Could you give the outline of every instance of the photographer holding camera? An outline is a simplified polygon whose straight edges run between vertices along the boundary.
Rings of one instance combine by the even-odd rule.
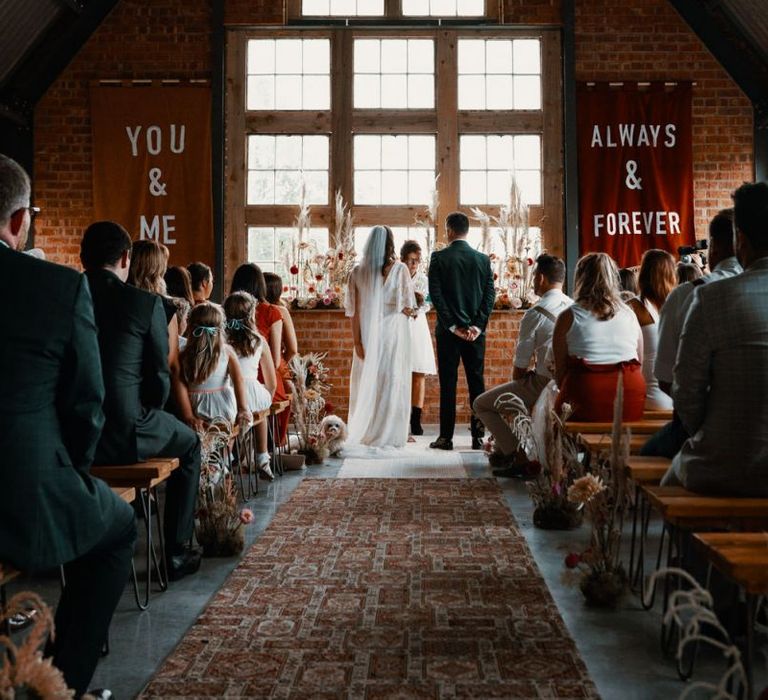
[[[681,332],[693,299],[693,292],[697,286],[739,275],[743,270],[734,254],[733,209],[724,209],[717,213],[709,224],[709,255],[710,273],[696,280],[679,285],[668,296],[660,312],[659,325],[659,337],[655,368],[655,375],[662,390],[670,395]],[[677,454],[688,436],[676,414],[671,421],[649,439],[641,450],[641,455],[673,457]],[[705,249],[698,244],[693,250],[683,249],[683,255],[690,255],[693,260],[695,252]]]

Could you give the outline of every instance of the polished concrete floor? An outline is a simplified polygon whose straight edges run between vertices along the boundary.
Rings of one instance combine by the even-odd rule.
[[[602,697],[608,700],[650,700],[679,697],[686,687],[677,677],[673,661],[661,655],[659,643],[660,614],[658,609],[650,612],[643,611],[637,598],[629,595],[617,611],[592,610],[584,604],[580,590],[562,581],[564,556],[571,550],[581,551],[587,546],[588,530],[586,526],[571,532],[542,531],[531,526],[532,508],[523,483],[515,480],[499,480],[510,508],[523,532],[563,618],[583,657]],[[237,563],[237,557],[225,559],[205,559],[198,574],[172,584],[167,592],[154,595],[149,610],[140,613],[135,606],[132,589],[127,588],[113,620],[109,655],[100,662],[92,686],[112,688],[117,700],[127,700],[136,696],[203,609]],[[270,484],[261,483],[261,491],[249,504],[257,518],[247,529],[247,544],[252,543],[268,525],[276,511],[304,477],[334,478],[342,463],[334,459],[331,464],[310,468],[303,472],[289,472]],[[469,451],[469,438],[464,451],[461,439],[457,443],[468,476],[478,478],[492,476],[483,453]],[[716,680],[725,666],[715,654],[705,654],[700,661],[695,680]],[[22,581],[27,588],[33,587],[54,604],[58,592],[57,581]],[[649,536],[649,552],[654,552],[659,530],[658,523],[652,523]],[[768,681],[764,658],[760,664],[758,689]],[[712,697],[703,694],[692,697]]]

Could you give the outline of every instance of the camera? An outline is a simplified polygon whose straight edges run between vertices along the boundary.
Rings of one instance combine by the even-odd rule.
[[[680,246],[677,251],[681,262],[686,263],[695,263],[701,267],[705,266],[707,262],[706,253],[702,252],[707,250],[708,246],[708,243],[706,239],[696,240],[695,245],[689,246]]]

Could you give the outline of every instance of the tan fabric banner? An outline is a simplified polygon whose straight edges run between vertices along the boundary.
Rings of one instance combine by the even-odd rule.
[[[634,83],[619,88],[600,83],[592,87],[580,84],[577,96],[580,228],[580,253],[600,251],[610,254],[621,267],[639,265],[644,251],[657,247],[677,255],[677,248],[694,243],[691,84],[680,84],[671,90],[656,82],[643,91]]]
[[[215,253],[212,221],[210,91],[208,86],[163,87],[94,87],[91,91],[91,112],[93,147],[94,220],[113,220],[123,225],[134,239],[151,238],[167,246],[170,252],[169,265],[184,265],[199,260],[213,266]]]

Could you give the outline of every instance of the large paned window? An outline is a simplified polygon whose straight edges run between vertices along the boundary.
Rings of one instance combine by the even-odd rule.
[[[326,27],[322,26],[231,31],[228,38],[225,276],[246,259],[285,275],[284,262],[302,196],[312,209],[309,238],[321,252],[335,243],[335,192],[340,192],[353,213],[356,245],[361,251],[369,227],[380,223],[392,226],[399,246],[408,237],[427,242],[422,222],[430,205],[437,200],[437,235],[442,240],[444,216],[457,209],[470,215],[477,206],[493,217],[509,200],[513,177],[530,209],[530,226],[541,230],[546,249],[556,254],[563,254],[562,147],[558,32],[549,29],[525,30],[503,26]],[[392,0],[294,0],[291,4],[301,16],[392,16]],[[397,6],[398,16],[481,17],[489,5],[485,0],[402,0]],[[478,221],[472,221],[471,243],[479,245]]]

